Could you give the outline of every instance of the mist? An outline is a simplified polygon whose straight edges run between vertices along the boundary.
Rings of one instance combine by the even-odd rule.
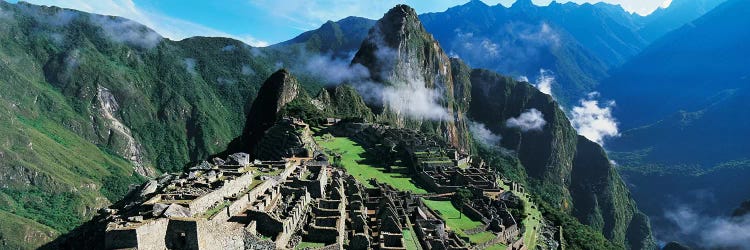
[[[713,249],[718,248],[741,249],[747,250],[750,249],[750,214],[738,217],[719,216],[717,217],[704,215],[685,205],[681,205],[673,209],[665,212],[665,218],[673,223],[677,226],[677,232],[683,238],[688,239],[694,244],[701,248],[709,248]]]
[[[543,115],[539,110],[535,109],[530,109],[525,112],[521,114],[517,117],[512,117],[506,120],[506,126],[510,128],[517,128],[524,132],[533,131],[542,131],[547,122],[544,120]]]
[[[469,121],[469,128],[473,137],[480,143],[484,146],[489,147],[496,147],[500,142],[502,138],[500,135],[495,134],[487,128],[485,124],[479,122]]]

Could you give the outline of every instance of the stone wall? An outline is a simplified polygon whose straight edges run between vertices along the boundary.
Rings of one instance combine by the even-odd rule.
[[[216,203],[223,202],[225,197],[230,197],[238,193],[249,186],[253,182],[254,175],[250,172],[248,172],[232,180],[225,181],[223,186],[213,191],[195,199],[188,204],[190,211],[192,217],[203,213],[216,204]]]
[[[168,226],[169,220],[165,218],[150,221],[133,228],[110,230],[105,233],[105,248],[109,249],[128,248],[148,249],[160,250],[166,248],[165,235]]]

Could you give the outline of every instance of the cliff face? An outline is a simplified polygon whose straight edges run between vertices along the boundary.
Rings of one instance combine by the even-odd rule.
[[[626,187],[607,157],[606,152],[597,144],[577,134],[559,106],[551,97],[540,92],[532,86],[485,70],[474,70],[471,75],[472,93],[472,102],[469,110],[470,118],[485,125],[488,129],[502,137],[501,146],[513,150],[524,167],[530,184],[537,190],[542,198],[568,212],[584,223],[603,233],[605,237],[615,243],[634,249],[654,248],[655,244],[652,237],[647,217],[639,212]],[[544,121],[542,126],[532,129],[515,126],[510,119],[520,119],[530,110],[537,110]]]
[[[385,89],[378,103],[371,105],[379,120],[401,127],[421,128],[441,135],[453,145],[463,149],[468,149],[468,133],[458,128],[465,127],[465,122],[458,108],[465,107],[467,103],[456,103],[451,61],[430,34],[426,32],[413,9],[405,5],[398,5],[387,13],[372,28],[352,62],[366,67],[369,71],[371,78]]]

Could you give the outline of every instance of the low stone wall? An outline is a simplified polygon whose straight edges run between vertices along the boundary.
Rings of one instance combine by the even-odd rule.
[[[213,191],[195,199],[188,204],[190,211],[192,217],[203,213],[216,204],[223,201],[225,197],[230,197],[238,193],[250,185],[253,181],[254,176],[250,171],[233,180],[225,181],[223,186]]]

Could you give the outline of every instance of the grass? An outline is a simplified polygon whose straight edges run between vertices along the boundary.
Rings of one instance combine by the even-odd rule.
[[[486,232],[483,232],[471,235],[468,235],[469,241],[476,244],[482,244],[490,241],[497,237],[496,236],[496,235],[490,232],[484,231]]]
[[[204,213],[204,217],[206,218],[210,218],[222,211],[228,206],[232,203],[228,201],[225,201],[209,209]]]
[[[418,241],[415,237],[417,237],[409,230],[403,230],[403,233],[404,243],[407,250],[416,250],[420,249]]]
[[[312,249],[324,247],[325,245],[324,243],[310,242],[301,241],[295,248],[296,249],[304,249],[308,248]]]
[[[474,244],[481,244],[489,241],[496,237],[495,235],[489,232],[484,232],[471,235],[467,234],[463,231],[475,228],[483,225],[481,222],[472,220],[467,216],[454,207],[450,201],[444,201],[424,200],[426,205],[440,214],[445,221],[448,227],[461,237],[468,237],[470,242]]]
[[[368,180],[373,178],[380,182],[388,184],[399,190],[410,191],[416,194],[426,194],[427,191],[417,186],[411,178],[405,166],[392,166],[392,172],[386,172],[383,164],[377,162],[376,157],[370,156],[362,146],[348,138],[342,137],[334,137],[333,139],[325,140],[318,136],[315,139],[321,147],[325,148],[329,152],[335,153],[341,155],[341,163],[348,173],[352,175],[359,181],[367,186],[371,187]]]
[[[507,249],[507,246],[503,244],[494,244],[496,245],[492,245],[486,248],[486,250],[503,250]]]
[[[513,192],[513,193],[520,198],[524,206],[524,209],[527,214],[525,219],[521,222],[524,226],[525,230],[523,234],[525,236],[524,240],[524,244],[530,249],[535,249],[537,244],[538,236],[538,231],[533,228],[539,228],[542,216],[541,212],[536,208],[532,207],[533,203],[527,198],[525,193]],[[506,186],[501,180],[498,180],[500,187],[505,190],[511,190],[510,187]]]

